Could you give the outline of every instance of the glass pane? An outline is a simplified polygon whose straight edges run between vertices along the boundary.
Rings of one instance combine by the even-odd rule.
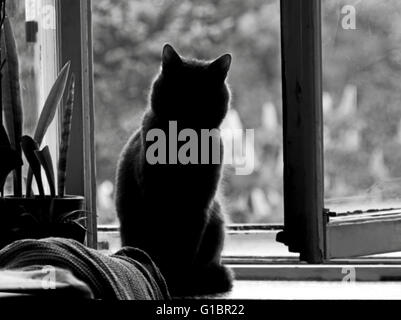
[[[35,64],[38,60],[35,56],[35,43],[31,42],[27,42],[25,23],[26,12],[25,7],[25,0],[17,0],[13,1],[7,1],[7,13],[10,19],[16,41],[19,56],[20,76],[21,92],[24,115],[24,120],[23,133],[32,136],[34,132],[38,115],[38,108],[39,94],[37,81],[38,77],[38,70],[39,66]],[[9,175],[5,188],[5,194],[13,194],[12,175]],[[23,176],[26,176],[27,166],[24,166],[23,171]]]
[[[254,170],[248,175],[237,175],[233,167],[227,166],[223,185],[226,198],[228,216],[231,223],[270,223],[283,221],[281,98],[280,27],[279,0],[175,1],[171,0],[151,1],[128,0],[120,1],[104,0],[94,2],[94,27],[96,123],[98,202],[99,224],[112,224],[117,223],[114,207],[114,177],[118,155],[129,136],[139,127],[142,115],[147,103],[148,88],[160,65],[160,55],[163,44],[170,43],[184,56],[205,59],[213,59],[229,51],[234,56],[229,81],[233,94],[232,108],[225,121],[223,129],[253,129],[255,136],[253,155],[255,160]]]
[[[325,185],[326,207],[336,211],[346,211],[401,207],[401,93],[401,52],[399,43],[401,38],[401,2],[372,0],[357,1],[325,0],[323,4],[323,60],[325,161]]]

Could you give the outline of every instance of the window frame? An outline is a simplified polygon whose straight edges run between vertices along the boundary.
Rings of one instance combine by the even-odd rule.
[[[296,266],[300,260],[310,263],[360,263],[364,259],[336,260],[329,259],[343,257],[331,255],[329,250],[337,245],[331,233],[334,229],[324,208],[323,133],[322,92],[321,0],[281,0],[283,104],[284,168],[284,230],[278,232],[281,227],[265,225],[264,229],[253,233],[274,232],[277,236],[277,240],[288,245],[290,252],[300,253],[300,259],[291,257],[223,257],[227,264],[233,264],[235,269],[246,262],[252,262],[256,265],[266,263],[287,263]],[[60,35],[60,62],[72,61],[71,67],[77,78],[76,111],[73,126],[67,189],[68,193],[84,196],[87,202],[88,218],[88,246],[97,248],[97,232],[118,232],[118,227],[97,227],[96,210],[96,181],[94,125],[93,68],[91,0],[56,0]],[[250,234],[247,230],[230,226],[228,234]],[[381,258],[371,258],[368,262],[372,264],[389,262]],[[269,268],[262,268],[266,278],[270,272]],[[392,259],[393,264],[401,264],[401,259]],[[80,17],[78,24],[75,17]],[[249,236],[250,244],[253,236]]]
[[[322,88],[321,0],[281,0],[282,73],[283,111],[284,177],[284,231],[278,235],[277,240],[286,244],[291,252],[299,252],[301,260],[311,263],[320,263],[324,262],[325,244],[324,202],[323,139]]]
[[[74,115],[72,122],[71,141],[68,159],[68,167],[66,189],[67,194],[83,196],[86,200],[87,222],[87,245],[92,248],[97,248],[97,226],[96,203],[96,172],[94,132],[95,127],[94,123],[93,64],[92,31],[92,0],[56,0],[57,18],[59,34],[60,61],[63,66],[67,61],[71,61],[71,72],[75,74],[76,85],[75,90]],[[59,118],[60,124],[63,119]]]
[[[324,208],[324,168],[322,86],[322,69],[321,0],[281,0],[283,87],[284,186],[285,228],[278,236],[277,240],[286,244],[291,252],[299,252],[301,261],[312,263],[323,263],[338,258],[346,258],[401,251],[401,238],[399,234],[401,227],[401,210],[378,210],[373,213],[367,212],[342,216]]]
[[[245,255],[240,255],[231,256],[223,255],[222,259],[222,263],[230,267],[234,272],[237,281],[274,281],[278,280],[283,281],[343,281],[345,276],[351,272],[354,272],[356,281],[361,282],[390,281],[394,281],[400,278],[401,274],[401,257],[382,256],[378,257],[373,256],[357,258],[337,259],[333,259],[326,261],[322,264],[308,264],[301,261],[297,255],[250,255],[248,251]],[[252,248],[256,241],[265,236],[268,240],[275,238],[283,227],[278,225],[266,226],[267,225],[260,226],[246,226],[244,231],[244,226],[229,226],[226,238],[226,242],[231,246],[237,246],[239,241],[242,244],[246,241],[245,247]],[[99,226],[100,240],[104,237],[108,240],[111,238],[118,238],[119,234],[118,226]],[[114,253],[114,250],[120,248],[118,243],[115,248],[105,248],[100,245],[99,249],[106,253]]]
[[[71,140],[68,158],[68,162],[66,186],[66,194],[85,197],[87,217],[87,237],[86,242],[89,247],[96,248],[97,244],[95,157],[94,130],[93,64],[92,39],[91,0],[34,0],[33,12],[25,12],[30,15],[29,19],[34,19],[38,24],[38,29],[30,32],[37,32],[35,47],[35,66],[38,77],[38,106],[41,108],[62,67],[69,61],[71,62],[70,72],[75,74],[75,89],[74,112],[72,121]],[[50,126],[45,137],[46,143],[49,145],[53,160],[58,158],[58,149],[63,121],[64,107],[67,103],[61,103],[56,113],[54,122]],[[43,20],[52,21],[53,17],[44,16],[43,10],[46,5],[54,7],[55,26],[45,30],[41,27]],[[67,99],[66,93],[63,99]]]

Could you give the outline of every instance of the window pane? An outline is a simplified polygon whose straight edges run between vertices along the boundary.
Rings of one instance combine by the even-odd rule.
[[[35,43],[28,43],[26,38],[25,23],[25,18],[26,14],[25,9],[25,0],[16,0],[14,1],[7,1],[7,13],[10,19],[16,41],[19,56],[20,76],[21,92],[24,115],[24,119],[23,134],[33,135],[38,117],[38,104],[39,94],[37,81],[38,77],[38,65],[35,64],[36,60],[35,55]],[[12,177],[10,173],[5,189],[5,194],[13,194]],[[23,171],[23,176],[26,176],[27,166],[24,166]]]
[[[325,182],[326,206],[333,210],[344,211],[360,209],[399,208],[401,204],[401,110],[400,106],[401,96],[401,53],[399,44],[401,37],[401,2],[372,0],[357,1],[325,0],[323,4],[323,55],[324,71],[323,80],[324,90]]]
[[[147,103],[148,88],[160,65],[160,53],[164,43],[171,43],[183,56],[211,59],[227,52],[233,53],[233,64],[229,80],[233,93],[232,108],[224,125],[224,129],[253,129],[255,134],[254,150],[255,166],[250,175],[237,175],[233,167],[227,166],[224,184],[229,220],[234,223],[268,223],[283,221],[281,98],[280,25],[278,0],[180,1],[169,0],[141,1],[126,0],[122,1],[103,0],[94,2],[94,26],[96,121],[98,208],[100,224],[113,224],[117,222],[114,207],[114,177],[118,155],[129,136],[139,127],[142,115]]]

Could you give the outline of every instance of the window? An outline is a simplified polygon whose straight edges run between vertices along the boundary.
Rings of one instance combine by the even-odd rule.
[[[364,162],[356,162],[391,136],[392,143],[397,143],[398,120],[393,106],[398,99],[394,92],[380,82],[356,81],[358,74],[354,73],[343,82],[341,72],[348,73],[346,45],[355,41],[343,30],[337,31],[336,50],[330,50],[327,42],[335,26],[339,27],[347,12],[342,12],[344,2],[297,1],[281,0],[280,5],[281,20],[274,20],[272,31],[280,23],[281,27],[282,85],[283,107],[281,112],[280,102],[272,98],[276,114],[282,115],[283,120],[269,126],[276,128],[283,127],[284,201],[284,227],[264,225],[237,225],[229,230],[227,256],[234,256],[237,249],[246,255],[242,261],[257,262],[256,256],[263,257],[272,252],[277,255],[288,254],[273,238],[288,246],[294,258],[313,263],[400,250],[398,232],[401,213],[397,209],[397,196],[390,199],[381,194],[379,204],[373,206],[380,211],[363,212],[359,197],[363,190],[375,183],[382,185],[382,177],[397,176],[396,155],[371,152],[373,167],[378,168],[386,166],[391,175],[366,176],[362,173],[353,176],[355,163],[363,167]],[[110,9],[110,1],[98,1],[94,7],[95,45],[95,65],[97,77],[110,76],[111,69],[117,70],[125,49],[109,45],[116,38],[131,47],[132,34],[129,24],[122,23],[132,14],[141,28],[134,28],[136,44],[129,57],[138,63],[122,65],[131,72],[119,83],[117,75],[112,83],[98,81],[96,98],[103,103],[102,112],[112,118],[113,96],[126,101],[123,103],[116,101],[117,108],[123,108],[130,115],[113,135],[122,145],[138,123],[146,99],[145,85],[135,85],[157,70],[161,44],[175,39],[180,26],[186,26],[182,17],[166,29],[176,31],[169,38],[164,35],[165,28],[155,22],[159,6],[165,6],[160,14],[177,14],[175,10],[197,14],[189,2],[159,2],[145,5],[141,2],[118,2]],[[82,102],[90,106],[82,110],[81,126],[76,133],[77,144],[75,165],[71,173],[74,177],[70,190],[76,188],[91,199],[91,209],[95,208],[94,198],[95,188],[94,170],[93,101],[91,95],[91,51],[83,43],[91,39],[89,2],[81,1],[67,7],[61,6],[62,57],[75,57],[79,62],[76,67],[82,76]],[[101,154],[106,148],[98,146],[98,192],[109,197],[99,197],[99,208],[112,206],[114,167],[107,163],[117,160]],[[349,108],[343,107],[346,112],[354,111],[354,117],[364,121],[371,121],[372,115],[384,119],[391,118],[389,129],[384,122],[374,121],[382,127],[377,138],[365,127],[363,134],[348,123],[336,122],[334,114],[344,100]],[[228,44],[232,51],[245,50],[243,45],[235,46],[231,34],[218,43],[216,51],[195,51],[185,43],[186,37],[180,37],[182,53],[207,57],[217,55]],[[100,245],[105,237],[119,245],[115,216],[103,216],[101,222],[111,224],[99,228]],[[386,112],[378,113],[374,100],[369,99],[370,88],[383,91],[388,102]],[[373,17],[366,17],[358,32],[362,35],[375,34],[377,26],[386,23]],[[278,14],[278,1],[255,1],[251,11],[262,15],[264,5]],[[280,85],[275,82],[281,73],[273,68],[272,96],[281,92]],[[67,45],[73,33],[82,35],[79,50]],[[207,16],[209,8],[203,8],[204,4],[198,4],[201,18],[213,25],[213,19]],[[372,70],[389,71],[389,66],[373,59]],[[147,44],[148,24],[161,28]],[[388,32],[379,38],[390,46],[397,33]],[[68,24],[70,16],[78,13],[81,18],[80,25]],[[132,110],[127,98],[140,100],[140,110]],[[395,63],[394,49],[383,55],[387,63]],[[266,149],[280,158],[280,145],[275,149],[270,144]],[[275,47],[279,39],[273,37],[272,58],[281,52]],[[96,219],[92,216],[93,243],[95,243]],[[240,113],[241,104],[238,111],[240,122],[252,121]],[[206,38],[198,37],[199,28],[194,31],[194,37],[201,43]],[[252,26],[253,19],[244,18],[246,28]],[[219,38],[214,28],[206,28],[212,33],[212,39]],[[102,130],[114,130],[110,123],[105,122]],[[260,109],[270,115],[275,113],[268,107]],[[334,65],[340,61],[346,64],[337,70]],[[112,92],[119,92],[120,85],[125,96],[119,96]],[[344,161],[344,154],[357,161]],[[381,52],[373,46],[373,57]],[[357,149],[365,143],[370,146],[366,149]],[[372,12],[362,5],[361,12]],[[257,248],[260,243],[260,250],[249,251],[250,247]],[[348,214],[356,208],[362,211]],[[245,245],[249,240],[253,241],[251,246]],[[241,24],[234,23],[236,31]],[[111,138],[106,134],[101,140]],[[329,12],[337,12],[336,18]],[[368,168],[356,168],[362,172]],[[389,24],[382,27],[388,31]],[[353,182],[352,177],[361,178]],[[256,222],[251,220],[235,222]],[[391,143],[386,148],[393,149]],[[262,28],[264,34],[270,34]],[[348,166],[344,171],[342,165]]]
[[[37,118],[60,69],[67,61],[71,61],[70,71],[74,73],[76,81],[74,111],[71,136],[71,144],[69,154],[66,190],[68,194],[84,196],[86,200],[86,209],[88,213],[88,234],[87,241],[89,246],[96,247],[97,239],[95,195],[96,188],[91,185],[95,182],[93,117],[92,58],[91,0],[72,0],[68,1],[54,0],[15,0],[7,2],[7,9],[14,31],[20,56],[21,89],[24,108],[30,111],[25,113],[24,132],[29,135],[35,129]],[[59,122],[54,121],[47,132],[45,139],[53,155],[53,160],[57,159],[58,146]],[[56,115],[56,119],[62,121],[61,117]]]
[[[282,1],[282,9],[284,48],[284,92],[285,136],[285,175],[286,217],[285,230],[278,239],[289,245],[291,251],[300,252],[302,261],[321,262],[336,258],[344,258],[396,251],[401,249],[398,235],[400,216],[398,197],[394,192],[396,180],[383,183],[382,179],[391,176],[397,177],[396,160],[398,154],[391,151],[397,142],[396,133],[398,127],[391,124],[397,120],[397,91],[391,84],[397,62],[392,42],[398,34],[387,14],[398,15],[393,6],[372,1],[362,4],[339,1],[333,2],[324,1],[324,38],[321,37],[321,1],[312,1],[307,3]],[[326,197],[349,197],[346,199],[328,199],[323,202],[324,181],[323,158],[323,132],[326,143]],[[361,193],[365,186],[375,184],[371,194]],[[323,114],[322,99],[325,104],[325,130],[323,131]],[[322,42],[325,46],[323,72],[322,67]],[[358,22],[355,27],[356,7],[359,11]],[[387,158],[384,157],[383,148],[388,150]],[[340,107],[329,105],[338,102]],[[329,209],[323,210],[325,204]]]
[[[90,247],[97,247],[96,189],[94,135],[93,81],[92,38],[91,0],[58,0],[56,3],[57,23],[59,27],[59,41],[60,49],[59,53],[60,65],[64,65],[67,61],[71,61],[71,72],[75,74],[76,84],[75,91],[74,114],[72,125],[70,149],[69,153],[66,192],[70,194],[85,196],[86,202],[86,208],[88,215],[88,231],[87,242]]]
[[[259,224],[283,224],[283,167],[281,90],[280,9],[278,0],[258,0],[251,3],[237,0],[219,1],[122,1],[102,0],[93,3],[96,129],[97,191],[97,206],[100,229],[109,232],[107,238],[118,245],[118,234],[112,232],[118,223],[114,207],[114,178],[118,156],[130,135],[139,127],[143,112],[147,105],[147,97],[150,84],[160,65],[160,54],[164,43],[172,43],[183,56],[211,59],[227,52],[233,53],[234,60],[229,81],[233,93],[232,108],[222,129],[255,129],[255,168],[251,174],[237,176],[233,167],[228,166],[223,184],[227,202],[227,215],[230,225],[256,224],[265,242],[257,241],[252,254],[259,255],[273,251],[286,251],[285,247],[275,242],[276,227],[272,234]],[[249,246],[239,245],[245,243],[243,233],[255,232],[255,227],[246,227],[250,232],[237,227],[231,229],[225,253],[230,256],[250,254]]]
[[[277,240],[286,244],[291,252],[299,252],[301,260],[306,260],[310,262],[321,262],[324,256],[324,231],[325,227],[323,213],[323,156],[321,76],[321,32],[320,1],[292,1],[282,0],[281,5],[281,21],[283,80],[284,183],[285,211],[285,230],[279,234]]]
[[[322,28],[323,64],[323,93],[325,152],[325,188],[326,204],[332,211],[343,212],[359,210],[400,208],[399,179],[401,173],[399,164],[400,124],[401,115],[399,105],[400,98],[398,81],[400,64],[398,42],[401,32],[397,26],[400,18],[400,3],[393,1],[388,2],[370,1],[325,1],[322,8],[323,22]]]
[[[34,132],[38,117],[45,100],[58,74],[58,61],[57,28],[55,22],[55,1],[49,1],[33,1],[17,0],[17,1],[7,1],[7,13],[10,19],[17,44],[19,59],[21,87],[21,92],[24,111],[24,124],[23,133],[30,135]],[[50,127],[44,143],[49,146],[54,160],[57,150],[57,124],[53,123]],[[8,183],[6,186],[6,193],[11,193],[12,184]],[[25,24],[28,21],[35,21],[35,26]],[[24,166],[23,170],[27,171],[27,166]],[[26,172],[23,172],[23,176],[26,176]],[[26,28],[31,32],[27,33]]]
[[[255,129],[256,148],[255,171],[243,177],[232,173],[233,169],[228,169],[224,183],[228,207],[228,217],[232,223],[277,223],[283,220],[282,181],[281,104],[280,37],[279,0],[255,1],[251,4],[234,0],[217,2],[211,1],[134,1],[130,0],[118,1],[105,0],[93,2],[94,28],[95,77],[97,138],[98,209],[100,224],[116,224],[116,220],[113,199],[115,169],[118,156],[130,135],[139,127],[143,112],[147,105],[147,97],[150,84],[160,65],[160,53],[164,43],[172,43],[183,56],[211,59],[229,51],[234,55],[234,61],[229,82],[233,90],[232,108],[223,128],[242,129]]]
[[[401,34],[397,24],[400,18],[400,3],[394,2],[367,1],[359,3],[355,1],[325,1],[323,7],[323,40],[323,81],[325,117],[325,179],[326,207],[330,209],[332,218],[328,226],[328,238],[327,255],[337,257],[352,256],[401,250],[398,239],[399,217],[401,202],[398,190],[400,182],[399,151],[399,132],[401,115],[399,107],[400,98],[398,81],[400,70],[399,49],[397,44]],[[333,19],[338,16],[338,24],[333,26]],[[344,246],[345,241],[355,244]],[[337,71],[332,70],[336,64]]]

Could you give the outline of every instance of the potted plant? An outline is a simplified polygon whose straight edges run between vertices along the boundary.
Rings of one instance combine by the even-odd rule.
[[[65,195],[65,189],[67,158],[74,102],[74,88],[75,84],[74,75],[71,75],[68,87],[68,95],[64,108],[62,133],[59,145],[59,153],[57,173],[57,192],[52,157],[48,146],[41,147],[46,132],[54,118],[58,106],[61,102],[66,89],[70,71],[70,61],[65,65],[60,72],[46,100],[38,121],[34,136],[23,135],[23,111],[20,90],[19,65],[16,43],[10,22],[3,11],[1,42],[1,78],[0,133],[0,248],[16,240],[29,238],[34,239],[49,237],[63,237],[70,238],[83,242],[86,234],[85,221],[86,215],[84,198]],[[4,195],[4,188],[7,178],[13,172],[13,187],[14,193],[11,197]],[[23,155],[29,168],[25,183],[25,195],[23,191],[23,179],[22,175]],[[43,170],[48,184],[49,194],[45,193],[44,182],[41,177]],[[36,181],[39,194],[33,195],[32,186],[33,177]]]

